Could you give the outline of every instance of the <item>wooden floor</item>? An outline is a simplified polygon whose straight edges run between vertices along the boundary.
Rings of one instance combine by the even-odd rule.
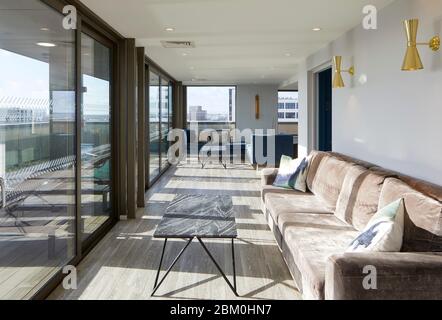
[[[24,299],[32,297],[45,282],[54,275],[74,256],[75,244],[75,215],[74,197],[75,185],[72,179],[73,170],[67,169],[47,173],[36,178],[30,178],[21,183],[19,187],[13,188],[18,200],[12,198],[6,209],[0,209],[0,300]],[[110,216],[82,214],[83,231],[85,235],[90,235],[110,217]],[[93,211],[95,206],[101,206],[103,202],[102,195],[85,193],[83,197],[88,201],[83,207],[86,212]]]
[[[245,165],[230,165],[226,171],[220,165],[214,164],[202,169],[196,164],[182,164],[169,170],[146,195],[146,209],[140,209],[136,220],[120,221],[91,252],[78,267],[78,290],[66,291],[60,286],[48,297],[51,299],[237,299],[227,285],[199,244],[195,242],[189,247],[154,297],[151,294],[161,253],[163,241],[151,238],[167,205],[178,194],[226,194],[232,196],[238,227],[239,238],[236,242],[236,264],[239,299],[300,299],[300,295],[284,262],[273,236],[260,209],[259,186],[260,179],[255,169]],[[232,277],[230,242],[221,240],[208,241],[208,247],[228,276]],[[163,265],[163,272],[186,243],[182,240],[170,241]]]

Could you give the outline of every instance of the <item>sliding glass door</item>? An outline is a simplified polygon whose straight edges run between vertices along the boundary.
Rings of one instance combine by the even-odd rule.
[[[52,7],[38,0],[17,1],[13,0],[1,0],[0,11],[0,300],[31,298],[42,293],[49,285],[53,286],[64,265],[77,263],[85,252],[116,220],[113,212],[112,182],[112,142],[115,130],[111,129],[111,115],[113,90],[112,73],[114,60],[113,55],[115,43],[95,32],[93,28],[79,23],[76,30],[63,28],[64,15],[60,11],[64,2],[51,1]]]
[[[169,97],[169,82],[165,79],[161,79],[161,168],[162,170],[166,169],[169,165],[167,155],[169,144],[167,139],[169,131],[169,102],[170,104]]]
[[[151,182],[157,178],[160,173],[161,169],[160,156],[161,145],[160,124],[160,79],[159,75],[154,72],[149,72],[149,118],[148,129],[150,140],[150,146],[148,150],[149,154],[149,168],[148,172],[149,176],[147,181]]]
[[[76,206],[75,169],[76,159],[75,136],[76,102],[75,73],[75,32],[62,27],[63,15],[36,0],[29,0],[25,3],[14,0],[2,0],[0,14],[0,183],[1,190],[0,215],[0,299],[20,299],[31,296],[76,255]]]
[[[148,160],[147,180],[150,186],[169,166],[167,155],[169,144],[167,139],[169,131],[172,127],[172,82],[170,81],[160,73],[149,68],[148,77],[149,97],[148,102],[148,110],[149,118],[148,127],[149,137]]]
[[[87,239],[111,217],[111,163],[111,49],[104,44],[84,33],[81,36],[82,50],[81,48],[82,61],[81,65],[82,83],[81,135],[81,223],[83,239]]]

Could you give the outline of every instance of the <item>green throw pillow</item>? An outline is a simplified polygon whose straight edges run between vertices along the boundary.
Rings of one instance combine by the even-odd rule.
[[[306,181],[308,166],[308,158],[300,159],[292,159],[291,157],[283,155],[281,158],[280,165],[277,176],[273,185],[273,186],[278,187],[289,189],[294,189],[299,191],[306,192],[307,190]]]
[[[371,219],[366,227],[361,233],[350,245],[347,252],[400,252],[402,245],[404,229],[404,199],[400,199],[379,210]]]

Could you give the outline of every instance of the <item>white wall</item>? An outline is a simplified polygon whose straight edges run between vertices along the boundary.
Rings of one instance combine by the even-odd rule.
[[[442,35],[442,0],[398,0],[379,12],[378,23],[378,30],[365,30],[358,26],[306,60],[300,67],[298,74],[300,97],[300,118],[299,129],[300,153],[305,155],[313,146],[307,130],[314,120],[309,105],[312,101],[313,82],[308,72],[318,66],[331,61],[333,55],[343,55],[344,69],[354,62],[357,74],[352,80],[347,73],[343,75],[347,88],[333,90],[333,150],[375,163],[384,167],[430,181],[442,186],[442,52],[433,53],[428,47],[419,47],[425,70],[417,72],[405,72],[401,71],[406,45],[406,39],[402,21],[411,18],[420,18],[418,41],[427,41],[435,34]]]
[[[236,127],[241,130],[249,128],[252,129],[276,129],[277,119],[278,91],[278,85],[238,85],[237,88],[236,117]],[[255,119],[255,97],[258,93],[260,97],[260,119]]]

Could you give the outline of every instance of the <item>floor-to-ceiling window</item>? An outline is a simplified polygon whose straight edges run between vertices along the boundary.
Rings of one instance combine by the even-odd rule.
[[[298,101],[298,91],[291,90],[278,91],[278,129],[279,133],[297,134],[298,132],[299,106]]]
[[[228,129],[234,129],[235,127],[236,90],[236,86],[187,86],[187,99],[186,103],[187,113],[187,124],[189,128],[192,123],[197,124],[200,131],[207,129],[219,130]]]
[[[87,250],[116,220],[112,194],[114,181],[112,175],[114,131],[111,114],[115,90],[112,73],[115,67],[114,49],[118,39],[111,40],[96,32],[93,26],[79,23],[74,30],[63,24],[65,16],[61,13],[64,2],[50,1],[51,6],[40,0],[0,0],[0,252],[0,299],[18,299],[44,296],[46,289],[57,283],[57,276],[65,265],[77,263]]]
[[[172,98],[173,82],[159,71],[153,69],[147,66],[148,71],[147,75],[148,97],[146,104],[148,108],[149,121],[147,124],[149,135],[149,146],[147,150],[148,154],[147,157],[148,161],[147,165],[148,169],[146,172],[148,184],[151,185],[169,166],[167,154],[169,146],[168,138],[168,134],[172,126],[172,109],[173,103]]]
[[[278,121],[281,123],[297,123],[299,118],[298,91],[278,91]]]
[[[0,182],[1,186],[0,223],[0,299],[18,299],[29,297],[76,255],[76,228],[75,165],[76,161],[75,136],[76,105],[75,100],[75,31],[63,29],[62,14],[36,0],[21,1],[11,0],[1,0],[0,16]]]
[[[149,152],[149,170],[147,170],[149,177],[148,181],[153,181],[160,173],[160,78],[158,74],[152,71],[149,74],[149,83],[148,81],[149,89],[149,119],[148,128],[150,140],[148,152]]]
[[[169,146],[168,139],[169,128],[170,130],[169,123],[169,82],[165,79],[161,79],[161,112],[160,110],[161,116],[161,169],[164,170],[169,165],[167,155],[168,148]]]
[[[90,236],[110,218],[111,214],[111,136],[111,49],[104,44],[84,33],[81,36],[82,47],[81,52],[82,57],[81,68],[82,81],[81,138],[81,158],[82,162],[81,173],[81,217],[82,235],[84,239]]]

